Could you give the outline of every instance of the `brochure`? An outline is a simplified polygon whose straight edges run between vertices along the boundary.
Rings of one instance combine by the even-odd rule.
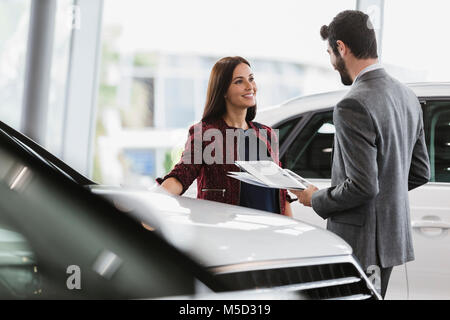
[[[305,179],[288,169],[284,169],[280,167],[275,163],[271,161],[235,161],[235,164],[243,171],[239,172],[228,172],[228,176],[239,180],[243,182],[255,185],[262,187],[282,189],[303,190],[307,188],[311,183]]]

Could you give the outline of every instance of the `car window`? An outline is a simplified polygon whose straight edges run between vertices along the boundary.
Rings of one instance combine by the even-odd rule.
[[[276,130],[277,128],[279,131],[279,140],[280,146],[282,145],[284,141],[295,126],[301,119],[301,117],[296,117],[296,118],[289,120],[281,124],[276,126]]]
[[[212,284],[202,280],[207,279],[211,275],[189,258],[170,245],[153,232],[147,230],[138,222],[102,198],[93,194],[70,180],[55,175],[51,169],[34,160],[19,147],[13,145],[11,140],[0,135],[0,298],[7,299],[98,298],[105,299],[146,298],[193,294],[195,290],[195,278],[199,279],[213,289]]]
[[[431,182],[450,182],[450,101],[427,101],[426,103],[422,103],[424,123],[424,128],[427,146],[430,158]]]
[[[333,142],[335,129],[333,123],[333,111],[316,113],[301,131],[291,144],[281,160],[285,167],[306,178],[318,178],[327,179],[331,178],[331,166]]]

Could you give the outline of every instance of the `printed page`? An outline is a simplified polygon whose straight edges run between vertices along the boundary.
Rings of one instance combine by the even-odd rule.
[[[243,182],[261,187],[268,187],[268,186],[254,178],[253,176],[246,172],[230,172],[229,171],[228,176],[239,180]]]
[[[288,169],[282,169],[296,179],[305,186],[308,187],[311,185],[312,185],[312,183],[306,179],[300,176],[294,172]]]
[[[301,190],[306,189],[305,185],[285,171],[275,163],[271,161],[236,161],[236,165],[238,165],[241,169],[245,171],[255,178],[269,187],[275,188],[286,189],[297,189]]]

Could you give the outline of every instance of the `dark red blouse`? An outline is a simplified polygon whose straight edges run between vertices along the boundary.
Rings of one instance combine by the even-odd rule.
[[[228,171],[241,171],[234,163],[237,159],[237,139],[233,139],[234,146],[226,146],[226,131],[237,129],[227,125],[223,119],[209,121],[202,121],[190,127],[189,134],[181,159],[175,166],[172,171],[163,178],[157,178],[156,180],[160,185],[165,180],[171,177],[175,177],[183,186],[182,194],[186,191],[195,179],[197,179],[197,198],[202,199],[211,200],[234,205],[239,205],[240,201],[240,191],[241,181],[227,176]],[[223,158],[222,164],[218,163],[206,164],[203,158],[203,153],[206,147],[212,143],[216,143],[214,137],[209,141],[203,141],[203,134],[210,129],[217,129],[222,133],[223,141],[222,150],[226,150],[226,152],[222,152]],[[278,138],[271,128],[255,122],[249,122],[249,127],[255,130],[256,136],[264,142],[272,159],[281,166],[281,162],[279,161]],[[286,213],[286,202],[291,200],[286,190],[280,190],[279,195],[280,211],[284,216]],[[233,152],[233,159],[232,163],[226,161],[227,153],[229,157]],[[265,135],[260,129],[265,129]],[[213,150],[218,150],[217,144]],[[198,163],[199,158],[202,162]]]

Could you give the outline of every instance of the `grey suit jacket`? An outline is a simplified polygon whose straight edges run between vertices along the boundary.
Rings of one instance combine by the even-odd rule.
[[[341,237],[350,244],[365,270],[371,265],[382,267],[392,267],[415,259],[412,243],[408,191],[428,182],[430,176],[429,161],[424,136],[422,112],[417,96],[407,87],[388,75],[383,68],[365,73],[357,79],[350,91],[335,107],[333,117],[336,130],[332,171],[332,187],[314,192],[312,199],[312,207],[322,218],[327,219],[327,228]]]

